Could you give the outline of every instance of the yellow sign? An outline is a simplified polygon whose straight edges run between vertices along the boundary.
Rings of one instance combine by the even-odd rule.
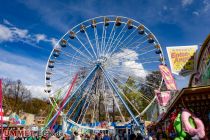
[[[195,66],[196,52],[198,47],[197,45],[193,45],[191,46],[181,46],[171,47],[167,47],[167,51],[170,63],[172,73],[179,75],[180,75],[184,76],[189,74],[195,71]]]

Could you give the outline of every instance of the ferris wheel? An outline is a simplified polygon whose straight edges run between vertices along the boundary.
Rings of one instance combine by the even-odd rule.
[[[163,52],[159,43],[154,34],[142,24],[130,18],[119,16],[102,16],[89,19],[80,23],[68,31],[57,43],[51,53],[46,67],[45,82],[46,87],[45,92],[49,95],[49,99],[53,109],[56,110],[57,115],[60,113],[66,116],[67,120],[77,126],[92,129],[92,127],[87,126],[83,126],[83,124],[104,121],[112,122],[113,120],[112,116],[117,114],[118,118],[123,122],[128,122],[132,119],[138,127],[139,123],[136,117],[145,113],[155,98],[154,94],[146,94],[142,92],[139,87],[146,87],[153,90],[161,87],[163,83],[162,77],[157,80],[159,80],[158,84],[147,80],[148,75],[155,71],[159,71],[159,64],[165,64]],[[135,103],[128,96],[133,93],[138,93],[138,100],[142,101],[143,105],[140,110]],[[129,80],[132,81],[133,84],[129,84]]]

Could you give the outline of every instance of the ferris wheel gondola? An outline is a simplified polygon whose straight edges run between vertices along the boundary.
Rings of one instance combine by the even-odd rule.
[[[159,71],[158,65],[162,64],[166,64],[161,46],[153,33],[142,24],[130,18],[119,16],[102,16],[86,20],[87,21],[82,22],[71,29],[59,40],[52,51],[47,64],[45,78],[46,87],[45,91],[49,96],[50,104],[56,104],[55,110],[58,111],[61,106],[62,100],[65,97],[75,75],[79,75],[78,76],[71,93],[65,102],[61,113],[66,116],[68,121],[80,127],[85,123],[92,123],[104,120],[110,121],[110,117],[114,110],[110,106],[115,106],[124,122],[129,121],[129,118],[125,118],[125,111],[122,111],[123,109],[127,111],[136,124],[139,125],[135,116],[145,113],[155,98],[155,95],[148,95],[140,92],[136,89],[126,83],[130,77],[134,81],[136,85],[140,84],[149,88],[154,89],[160,88],[162,85],[162,79],[159,79],[159,84],[155,85],[146,80],[146,76],[154,71]],[[138,93],[145,105],[141,110],[136,109],[135,104],[130,101],[122,87],[124,87],[135,93]],[[87,129],[96,129],[96,128],[84,126]],[[100,114],[104,114],[105,118],[101,118]],[[59,91],[59,97],[56,95]]]

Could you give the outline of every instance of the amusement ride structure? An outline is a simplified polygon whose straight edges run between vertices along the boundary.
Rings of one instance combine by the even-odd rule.
[[[53,111],[57,112],[48,120],[47,127],[53,127],[59,115],[69,124],[69,130],[72,125],[86,129],[99,130],[103,128],[97,128],[94,123],[103,121],[112,122],[113,112],[118,112],[122,122],[127,123],[134,123],[135,129],[139,129],[142,135],[145,133],[143,128],[142,121],[139,116],[143,115],[155,101],[155,95],[150,95],[140,92],[138,88],[135,88],[126,83],[130,79],[135,80],[135,85],[139,85],[147,87],[153,90],[160,89],[163,84],[163,79],[159,79],[159,85],[150,82],[145,79],[147,75],[155,71],[159,71],[159,65],[161,64],[165,65],[163,52],[161,46],[153,33],[142,24],[130,18],[119,16],[103,16],[90,19],[80,23],[68,31],[58,42],[54,47],[49,57],[46,68],[45,81],[46,86],[45,91],[48,95],[53,110],[50,114],[51,116]],[[139,94],[144,105],[142,110],[138,110],[135,105],[126,95],[123,88],[125,87],[131,91]],[[125,117],[125,114],[129,114],[131,117]],[[110,129],[110,127],[106,127],[102,129]]]

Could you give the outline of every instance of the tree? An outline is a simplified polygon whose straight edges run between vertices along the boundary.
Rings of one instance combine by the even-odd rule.
[[[7,105],[9,105],[9,108],[7,107],[6,111],[8,111],[8,109],[12,110],[12,111],[17,113],[18,115],[22,109],[24,105],[24,101],[31,99],[31,92],[25,87],[21,81],[22,80],[13,81],[9,79],[3,79],[3,87],[4,103]]]
[[[143,109],[148,105],[148,101],[147,103],[146,100],[142,97],[142,93],[138,90],[139,86],[138,88],[139,85],[137,85],[135,80],[131,77],[129,77],[124,85],[120,85],[120,89],[121,88],[123,93],[121,93],[121,95],[128,106],[135,115],[138,115],[138,113],[139,112],[143,111]],[[129,118],[130,116],[127,111],[126,109],[125,111],[125,107],[121,104],[121,108],[123,108],[123,112],[124,112],[126,118]],[[135,111],[134,106],[136,109]],[[136,110],[137,110],[139,111],[137,112]],[[126,97],[123,96],[125,95]],[[126,98],[127,96],[127,100]]]
[[[160,72],[158,71],[154,71],[152,72],[146,76],[146,79],[145,79],[147,86],[146,86],[143,84],[138,85],[140,86],[140,91],[146,95],[148,97],[153,98],[155,95],[154,90],[159,88],[158,86],[160,85],[162,80],[162,76]],[[164,82],[164,80],[160,89],[162,91],[167,90],[166,86]],[[153,87],[155,88],[152,88]]]

